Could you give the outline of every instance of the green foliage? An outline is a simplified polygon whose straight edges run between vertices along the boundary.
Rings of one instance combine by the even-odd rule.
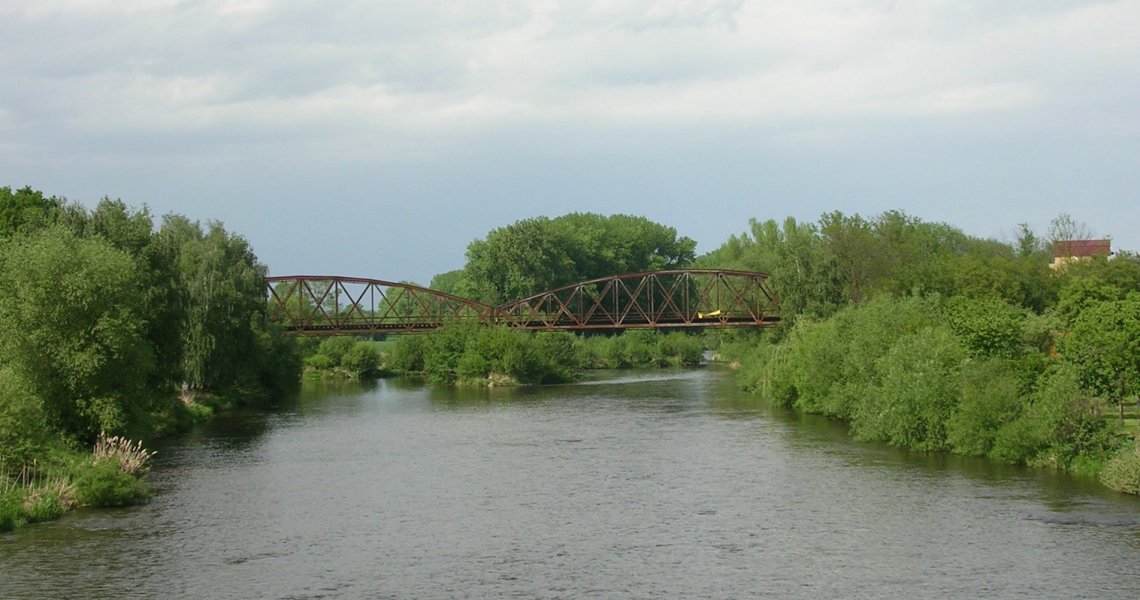
[[[693,366],[700,364],[704,349],[702,337],[676,331],[667,333],[650,330],[630,330],[618,335],[597,335],[577,337],[574,341],[574,362],[584,368],[670,367]]]
[[[94,507],[118,507],[138,504],[149,498],[150,493],[141,479],[123,471],[115,460],[105,459],[88,462],[79,467],[74,477],[76,498],[82,504]]]
[[[428,344],[428,337],[420,335],[406,335],[398,338],[388,358],[387,366],[396,372],[411,373],[422,373],[425,369],[425,357]]]
[[[227,232],[220,223],[212,222],[206,228],[181,216],[166,216],[158,235],[160,242],[173,249],[183,317],[180,330],[183,353],[182,370],[185,385],[192,390],[221,390],[246,384],[257,379],[256,367],[258,350],[253,324],[260,321],[265,309],[264,296],[265,267],[257,261],[245,239]]]
[[[948,324],[959,338],[971,356],[979,358],[1016,358],[1024,352],[1024,328],[1027,311],[1010,305],[996,297],[970,298],[960,296],[949,299],[945,304],[945,312]]]
[[[307,356],[304,360],[304,366],[311,369],[318,370],[328,370],[333,368],[336,366],[333,360],[325,354],[318,353]]]
[[[691,239],[677,236],[676,231],[643,218],[624,215],[605,216],[587,213],[574,213],[553,219],[542,217],[519,221],[511,225],[493,230],[484,240],[477,240],[468,245],[466,265],[462,277],[451,276],[435,285],[450,284],[455,292],[491,304],[496,304],[579,281],[617,274],[682,267],[693,261],[695,244]]]
[[[452,323],[433,333],[420,336],[404,336],[399,338],[388,359],[388,368],[407,373],[424,373],[430,380],[441,383],[478,382],[503,379],[513,379],[523,383],[555,383],[572,380],[578,368],[578,351],[574,337],[564,332],[550,333],[529,333],[506,327],[486,327],[471,323]]]
[[[1111,488],[1130,494],[1140,494],[1140,446],[1134,442],[1118,453],[1107,462],[1100,474],[1101,481]]]
[[[318,349],[318,353],[327,357],[331,362],[331,366],[341,366],[345,355],[357,345],[357,339],[349,336],[337,336],[322,339]]]
[[[37,391],[52,425],[64,432],[91,440],[99,430],[124,431],[142,422],[135,400],[148,396],[147,382],[154,365],[153,350],[144,337],[140,315],[145,313],[145,300],[132,258],[99,239],[77,238],[70,230],[52,226],[34,234],[11,239],[0,256],[0,314],[0,362],[8,365]]]
[[[0,533],[8,532],[23,526],[26,522],[22,505],[24,497],[22,489],[14,486],[6,488],[4,482],[0,479]]]
[[[26,518],[29,523],[34,523],[52,520],[59,518],[64,514],[65,508],[62,500],[58,495],[50,494],[38,494],[33,497],[25,498],[23,504],[23,510]]]
[[[457,291],[464,278],[464,269],[455,270],[435,275],[432,279],[428,287],[433,290],[455,295],[462,295]]]
[[[46,225],[52,220],[52,213],[61,207],[63,201],[54,197],[45,197],[42,192],[33,190],[29,187],[25,187],[13,192],[10,187],[0,187],[0,238],[7,237],[22,231],[30,231]]]
[[[1011,425],[1021,417],[1026,406],[1022,399],[1020,382],[1013,374],[1015,370],[1008,360],[992,358],[979,361],[967,361],[962,366],[961,394],[957,409],[948,420],[948,444],[957,453],[969,455],[986,455],[1004,462],[1017,462],[1026,460],[1019,443],[1014,441],[1023,434]]]
[[[139,438],[165,434],[192,421],[191,409],[176,399],[177,384],[186,381],[191,388],[281,394],[297,382],[300,365],[296,342],[262,323],[264,272],[242,238],[229,234],[216,222],[205,229],[179,216],[170,216],[158,232],[147,210],[133,211],[120,201],[105,198],[92,210],[26,189],[0,188],[0,325],[0,472],[17,470],[36,479],[47,464],[59,469],[57,455],[92,442],[100,430]],[[118,503],[141,493],[95,468],[83,476],[88,494],[98,503]],[[26,495],[24,520],[49,518],[63,509],[62,493],[43,493],[34,487]]]
[[[852,415],[852,429],[858,439],[882,440],[894,445],[926,451],[948,449],[947,425],[958,404],[959,367],[966,353],[948,329],[940,327],[926,329],[899,339],[875,365],[881,381]]]
[[[879,385],[878,360],[889,352],[898,339],[939,323],[940,309],[937,300],[914,297],[896,300],[881,296],[863,304],[852,305],[825,321],[799,320],[790,332],[787,339],[778,352],[772,352],[770,365],[765,371],[752,366],[748,373],[762,373],[763,384],[745,382],[745,386],[756,387],[785,405],[793,405],[802,410],[847,419],[852,417],[856,409]]]
[[[48,427],[40,398],[35,395],[27,383],[9,368],[0,367],[0,473],[17,472],[45,453],[51,442],[52,434]]]
[[[1116,404],[1122,404],[1125,397],[1136,393],[1140,374],[1140,293],[1131,293],[1123,300],[1097,302],[1088,304],[1074,319],[1072,325],[1060,343],[1060,350],[1065,359],[1077,367],[1083,386],[1095,394],[1109,399]]]
[[[341,366],[358,377],[372,374],[378,371],[380,367],[381,356],[379,350],[369,341],[357,341],[343,356],[341,360]]]

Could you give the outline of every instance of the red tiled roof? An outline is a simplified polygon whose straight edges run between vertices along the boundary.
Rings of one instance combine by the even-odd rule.
[[[1110,240],[1105,239],[1103,240],[1072,240],[1058,241],[1054,242],[1053,248],[1055,257],[1072,257],[1107,256],[1111,254],[1110,244]]]

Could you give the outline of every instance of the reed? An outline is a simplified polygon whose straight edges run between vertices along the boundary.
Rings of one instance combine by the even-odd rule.
[[[157,453],[145,450],[141,441],[134,442],[124,437],[118,436],[107,436],[105,432],[101,432],[94,446],[94,458],[96,462],[104,460],[114,460],[123,472],[138,477],[146,474],[149,470],[148,461]]]

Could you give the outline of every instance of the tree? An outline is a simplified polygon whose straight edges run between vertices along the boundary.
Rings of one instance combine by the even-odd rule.
[[[1066,360],[1076,365],[1083,385],[1093,393],[1108,399],[1119,406],[1121,420],[1123,420],[1123,402],[1125,397],[1136,393],[1140,375],[1140,293],[1132,293],[1122,300],[1106,301],[1090,304],[1078,314],[1067,334],[1062,338],[1061,351]]]
[[[89,442],[99,431],[118,432],[137,431],[145,419],[150,393],[146,384],[154,364],[153,349],[145,338],[145,284],[141,281],[133,258],[98,238],[81,238],[62,226],[53,226],[36,233],[8,240],[0,254],[0,306],[0,362],[10,367],[35,390],[53,427],[64,434]]]
[[[220,223],[212,222],[206,228],[181,216],[167,216],[158,235],[173,253],[179,285],[179,298],[184,316],[180,328],[183,351],[182,372],[185,387],[192,390],[219,389],[250,384],[255,376],[256,352],[256,336],[252,325],[263,316],[265,308],[264,289],[265,266],[258,262],[245,238],[228,233]]]
[[[1049,231],[1049,237],[1054,251],[1066,256],[1072,256],[1071,241],[1093,239],[1095,235],[1093,231],[1087,224],[1077,221],[1067,213],[1061,213],[1050,222]]]
[[[51,222],[52,218],[52,213],[63,205],[63,201],[55,197],[45,197],[42,192],[36,191],[29,187],[25,187],[13,192],[10,187],[0,187],[0,238],[8,237],[18,232],[41,227]]]
[[[456,292],[490,304],[496,304],[583,280],[627,273],[685,267],[694,259],[695,242],[689,238],[678,237],[675,230],[639,217],[624,215],[603,216],[589,213],[574,213],[553,219],[542,217],[528,219],[494,230],[483,240],[476,240],[468,246],[464,277],[456,285]]]

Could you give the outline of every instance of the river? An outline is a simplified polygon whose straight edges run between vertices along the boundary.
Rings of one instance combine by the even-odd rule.
[[[0,598],[972,598],[1140,598],[1140,501],[1071,477],[950,456],[916,454],[850,440],[839,423],[775,409],[735,389],[730,373],[712,369],[606,373],[574,385],[486,390],[434,388],[401,381],[306,385],[301,397],[272,412],[228,415],[160,447],[151,479],[156,498],[140,508],[78,511],[59,520],[0,536]]]

